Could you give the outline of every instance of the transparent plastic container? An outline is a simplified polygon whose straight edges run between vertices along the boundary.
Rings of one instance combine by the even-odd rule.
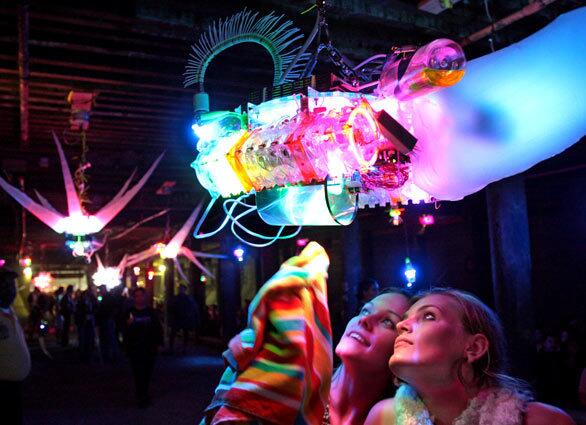
[[[379,92],[386,97],[394,97],[402,101],[429,94],[442,88],[452,86],[462,79],[465,71],[466,59],[463,51],[459,44],[449,39],[437,39],[417,50],[411,58],[404,73],[399,76],[399,68],[402,61],[393,57],[383,68],[379,84]]]
[[[286,225],[302,226],[307,225],[333,226],[350,225],[356,217],[358,202],[358,194],[347,190],[346,185],[348,181],[344,179],[331,180],[327,178],[322,184],[314,185],[282,187],[261,191],[256,194],[257,210],[260,216],[266,223],[277,226]]]

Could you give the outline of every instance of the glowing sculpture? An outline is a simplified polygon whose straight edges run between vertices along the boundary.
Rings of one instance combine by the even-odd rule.
[[[466,64],[461,48],[450,40],[436,40],[414,52],[399,51],[388,58],[373,96],[352,92],[317,92],[309,88],[307,96],[294,95],[248,106],[247,115],[239,111],[202,114],[197,126],[199,155],[192,165],[200,182],[214,198],[242,195],[233,202],[242,204],[243,195],[255,193],[259,215],[268,223],[279,225],[336,225],[352,223],[356,207],[439,200],[456,200],[481,189],[489,183],[520,172],[576,143],[586,132],[586,86],[582,81],[582,70],[586,68],[586,55],[577,53],[586,42],[586,7],[562,16],[542,30],[521,42]],[[224,209],[233,223],[238,220],[224,204]],[[552,46],[545,55],[543,46]]]
[[[95,286],[105,286],[107,290],[113,289],[121,283],[124,271],[126,267],[127,256],[124,256],[120,263],[115,267],[104,267],[99,256],[100,255],[96,255],[97,267],[97,271],[91,276]]]
[[[47,291],[50,289],[51,285],[54,281],[54,279],[50,272],[39,272],[39,274],[32,279],[34,286],[38,288],[42,291]]]
[[[72,250],[80,255],[85,250],[82,239],[76,238],[99,232],[123,209],[145,184],[161,160],[163,153],[158,157],[145,174],[133,187],[128,188],[135,174],[134,171],[120,190],[111,201],[94,214],[89,215],[84,211],[77,193],[61,144],[53,132],[53,138],[58,151],[66,191],[68,210],[68,216],[61,215],[42,195],[35,191],[40,203],[35,202],[27,195],[11,185],[0,177],[0,186],[27,210],[58,233],[64,233],[73,236]],[[79,240],[83,245],[74,244]]]
[[[182,255],[194,264],[205,274],[213,278],[212,274],[197,258],[208,258],[225,259],[226,255],[215,254],[211,254],[197,251],[193,251],[183,245],[201,209],[201,203],[194,210],[187,220],[180,229],[167,244],[161,243],[154,244],[149,248],[141,252],[128,256],[126,266],[130,267],[155,256],[159,256],[164,259],[173,259],[177,270],[184,280],[190,281],[185,275],[177,259],[177,255]]]

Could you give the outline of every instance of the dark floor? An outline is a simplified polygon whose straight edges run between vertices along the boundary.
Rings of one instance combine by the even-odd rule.
[[[218,351],[204,347],[190,347],[184,355],[160,355],[157,360],[151,388],[153,405],[145,409],[140,409],[135,405],[134,390],[128,363],[123,358],[115,365],[101,364],[99,357],[89,364],[82,364],[73,348],[65,350],[49,344],[48,350],[55,359],[49,360],[38,348],[32,347],[33,368],[24,386],[25,425],[148,425],[152,424],[193,425],[200,422],[202,410],[210,400],[223,368],[223,364]]]
[[[48,349],[54,360],[47,358],[37,345],[31,348],[33,363],[32,370],[24,385],[25,425],[195,425],[199,423],[203,410],[210,400],[223,368],[223,362],[220,356],[220,349],[202,345],[188,348],[185,354],[169,355],[159,355],[155,369],[151,390],[153,405],[145,409],[136,408],[133,386],[129,366],[124,358],[114,365],[103,364],[97,356],[89,365],[79,362],[75,348],[62,349],[49,342]],[[586,411],[570,411],[578,425],[586,425]]]

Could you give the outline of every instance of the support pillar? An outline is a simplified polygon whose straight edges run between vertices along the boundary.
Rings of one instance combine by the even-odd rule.
[[[532,298],[530,238],[524,180],[524,176],[514,176],[490,185],[486,190],[493,287],[493,293],[495,308],[503,323],[509,344],[513,362],[521,375],[525,375],[529,372],[526,354],[530,353],[530,340],[534,327],[534,312]]]
[[[170,304],[172,300],[174,295],[175,267],[174,260],[170,258],[165,259],[165,264],[166,268],[164,276],[165,300],[165,330],[167,331],[170,321]]]
[[[221,239],[220,246],[220,252],[226,255],[229,258],[220,261],[219,268],[218,297],[220,314],[221,336],[226,343],[238,332],[237,314],[240,308],[240,263],[233,257],[233,251],[238,244],[232,235],[224,233]]]
[[[354,316],[358,309],[358,294],[360,282],[363,277],[362,252],[361,245],[360,223],[356,220],[349,226],[344,228],[342,253],[343,257],[345,290],[344,299],[344,324],[348,322]]]
[[[29,0],[22,0],[18,7],[18,57],[19,79],[20,120],[20,141],[22,147],[26,147],[29,142],[29,78],[30,74],[29,67]]]
[[[261,284],[262,285],[276,273],[280,266],[279,255],[279,249],[277,244],[260,249],[259,252],[259,279],[256,285],[260,288]]]

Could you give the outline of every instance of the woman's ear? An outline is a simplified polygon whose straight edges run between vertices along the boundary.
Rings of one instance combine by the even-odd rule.
[[[465,350],[464,356],[468,363],[472,363],[480,358],[487,352],[489,348],[489,344],[488,340],[485,335],[481,334],[470,335]]]

